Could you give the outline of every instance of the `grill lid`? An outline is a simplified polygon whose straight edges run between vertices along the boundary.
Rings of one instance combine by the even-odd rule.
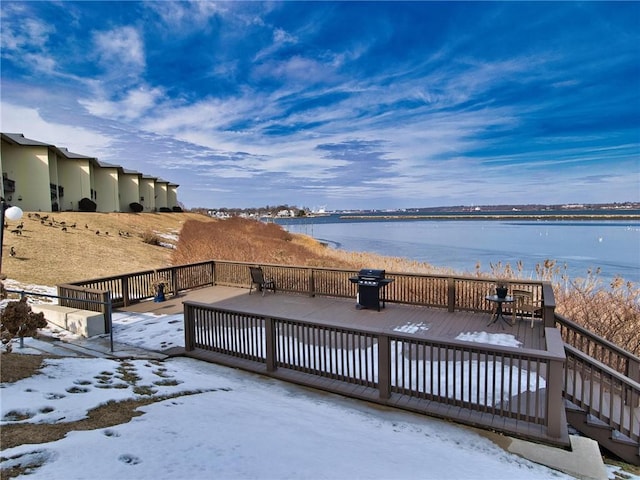
[[[373,269],[361,269],[358,274],[358,276],[362,278],[365,277],[371,279],[384,279],[385,277],[385,270]]]

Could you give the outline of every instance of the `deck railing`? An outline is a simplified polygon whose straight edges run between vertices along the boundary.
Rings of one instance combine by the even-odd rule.
[[[522,421],[531,424],[531,433],[544,439],[557,438],[559,443],[562,432],[562,384],[564,352],[559,332],[551,328],[547,332],[548,351],[540,351],[456,341],[417,339],[410,335],[331,326],[295,319],[259,315],[217,308],[207,304],[184,301],[185,347],[187,351],[201,350],[218,355],[218,361],[225,364],[225,359],[241,359],[248,369],[275,377],[370,401],[449,418],[472,425],[488,427],[508,433],[522,433]]]
[[[557,314],[555,316],[557,327],[560,331],[564,342],[585,354],[597,360],[612,369],[639,383],[640,383],[640,359],[634,355],[621,348],[609,341],[591,332],[580,325],[561,315]]]
[[[80,287],[111,292],[112,301],[115,307],[125,306],[153,297],[152,284],[159,279],[164,279],[170,286],[164,293],[173,294],[199,287],[213,285],[248,287],[250,282],[249,267],[253,263],[212,260],[199,263],[175,266],[71,283],[58,286],[59,295],[68,297],[66,289],[76,290]],[[493,292],[498,279],[461,276],[448,276],[387,272],[386,276],[395,280],[381,291],[385,302],[444,308],[450,311],[464,311],[491,312],[493,305],[484,298]],[[355,298],[358,286],[348,280],[355,275],[358,271],[330,268],[263,264],[265,276],[274,278],[278,291],[316,296]],[[545,304],[554,305],[552,288],[545,288],[545,282],[515,279],[508,282],[511,288],[528,290]],[[552,326],[554,322],[552,315],[545,315],[545,326]]]

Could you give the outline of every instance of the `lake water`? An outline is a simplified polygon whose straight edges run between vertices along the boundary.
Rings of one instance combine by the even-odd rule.
[[[279,219],[275,221],[292,233],[306,234],[337,248],[350,251],[371,252],[387,256],[402,257],[428,263],[435,266],[450,267],[461,273],[472,273],[479,262],[482,271],[491,272],[490,263],[509,263],[514,267],[519,260],[523,262],[526,277],[535,278],[535,267],[548,259],[556,260],[560,266],[566,264],[569,278],[585,278],[589,270],[601,269],[600,279],[607,282],[617,276],[640,284],[640,222],[620,220],[584,220],[574,221],[540,220],[346,220],[337,215],[330,216],[298,219]]]

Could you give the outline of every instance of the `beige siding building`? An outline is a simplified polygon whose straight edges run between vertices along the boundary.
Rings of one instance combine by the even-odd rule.
[[[116,165],[112,165],[102,162],[96,162],[91,169],[91,183],[93,186],[94,200],[97,206],[97,211],[102,212],[116,212],[120,211],[119,194],[118,187],[119,183],[118,178],[118,171],[119,167]]]
[[[2,142],[0,156],[0,166],[3,178],[2,191],[2,198],[11,205],[18,206],[24,210],[47,211],[51,210],[50,185],[49,176],[50,166],[51,159],[49,153],[50,145],[24,138],[19,142],[12,139],[5,140],[5,135],[2,135]]]
[[[155,203],[157,209],[166,208],[168,207],[167,198],[168,182],[159,178],[155,181]]]
[[[156,178],[145,175],[141,175],[140,192],[140,202],[144,207],[143,211],[148,212],[152,212],[156,210],[155,199],[155,184]]]
[[[125,212],[130,211],[130,203],[140,203],[140,179],[142,174],[136,171],[121,168],[119,171],[118,184],[120,198],[119,199],[120,211]]]
[[[168,206],[174,205],[178,205],[177,190],[177,189],[179,185],[171,183],[169,183],[167,187],[167,207],[172,208]]]
[[[75,211],[79,210],[79,203],[82,198],[88,198],[94,201],[94,192],[91,182],[91,163],[97,160],[94,158],[88,157],[73,153],[63,148],[58,150],[63,154],[57,156],[57,168],[59,183],[56,185],[59,191],[57,203],[58,209],[62,211],[68,210]],[[55,205],[52,200],[52,205],[49,209],[54,210]]]
[[[143,211],[152,212],[159,209],[172,210],[179,206],[177,195],[178,185],[116,165],[101,162],[96,158],[70,152],[64,148],[26,138],[21,134],[1,133],[0,164],[3,180],[0,195],[9,204],[18,206],[26,211],[79,211],[81,199],[88,199],[95,202],[97,212],[131,212],[131,203],[140,203],[143,207]]]

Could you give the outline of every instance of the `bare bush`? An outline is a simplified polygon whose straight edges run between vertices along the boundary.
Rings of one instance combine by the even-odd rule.
[[[556,299],[557,312],[574,321],[594,333],[614,343],[624,349],[636,355],[640,355],[640,289],[634,284],[617,277],[608,285],[604,286],[599,276],[599,270],[588,272],[587,277],[569,281],[564,286],[554,285],[554,291]]]
[[[157,246],[161,245],[161,241],[160,237],[150,230],[147,230],[140,234],[141,239],[144,243]]]

